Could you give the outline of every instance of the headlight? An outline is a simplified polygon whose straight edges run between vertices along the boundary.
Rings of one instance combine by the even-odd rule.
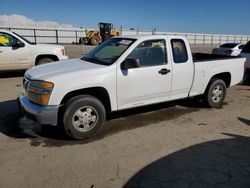
[[[54,84],[50,82],[42,81],[31,81],[28,86],[27,91],[27,95],[30,101],[31,101],[37,104],[43,105],[47,105],[49,101],[50,96],[54,86]]]

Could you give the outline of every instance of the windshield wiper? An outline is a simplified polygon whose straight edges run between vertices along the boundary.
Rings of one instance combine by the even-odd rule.
[[[92,58],[84,57],[80,59],[82,59],[83,60],[95,63],[99,64],[106,65],[106,62],[104,62],[96,58],[90,57]]]

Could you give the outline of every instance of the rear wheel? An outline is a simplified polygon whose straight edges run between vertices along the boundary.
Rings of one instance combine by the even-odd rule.
[[[220,79],[213,78],[210,82],[208,87],[204,95],[204,99],[208,106],[214,108],[221,108],[223,106],[223,102],[225,98],[226,94],[226,85],[224,81]]]
[[[93,36],[90,41],[91,43],[91,45],[98,45],[101,41],[100,37],[96,36]]]
[[[75,97],[68,101],[65,106],[65,112],[63,118],[63,122],[64,128],[67,134],[71,137],[77,139],[85,139],[93,136],[97,134],[101,129],[103,125],[106,118],[106,114],[105,109],[102,103],[96,98],[89,95],[82,95]]]

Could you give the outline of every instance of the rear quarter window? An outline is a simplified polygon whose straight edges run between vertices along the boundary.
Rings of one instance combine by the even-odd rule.
[[[188,56],[186,46],[184,41],[180,39],[172,39],[171,42],[173,57],[174,62],[177,63],[184,63],[188,61]]]

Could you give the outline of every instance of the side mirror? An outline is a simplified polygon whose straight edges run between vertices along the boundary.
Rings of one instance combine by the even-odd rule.
[[[25,44],[19,40],[17,40],[13,43],[12,47],[21,48],[25,46]]]
[[[121,65],[121,69],[125,70],[133,68],[137,68],[140,67],[140,60],[139,59],[131,58],[127,58]]]

